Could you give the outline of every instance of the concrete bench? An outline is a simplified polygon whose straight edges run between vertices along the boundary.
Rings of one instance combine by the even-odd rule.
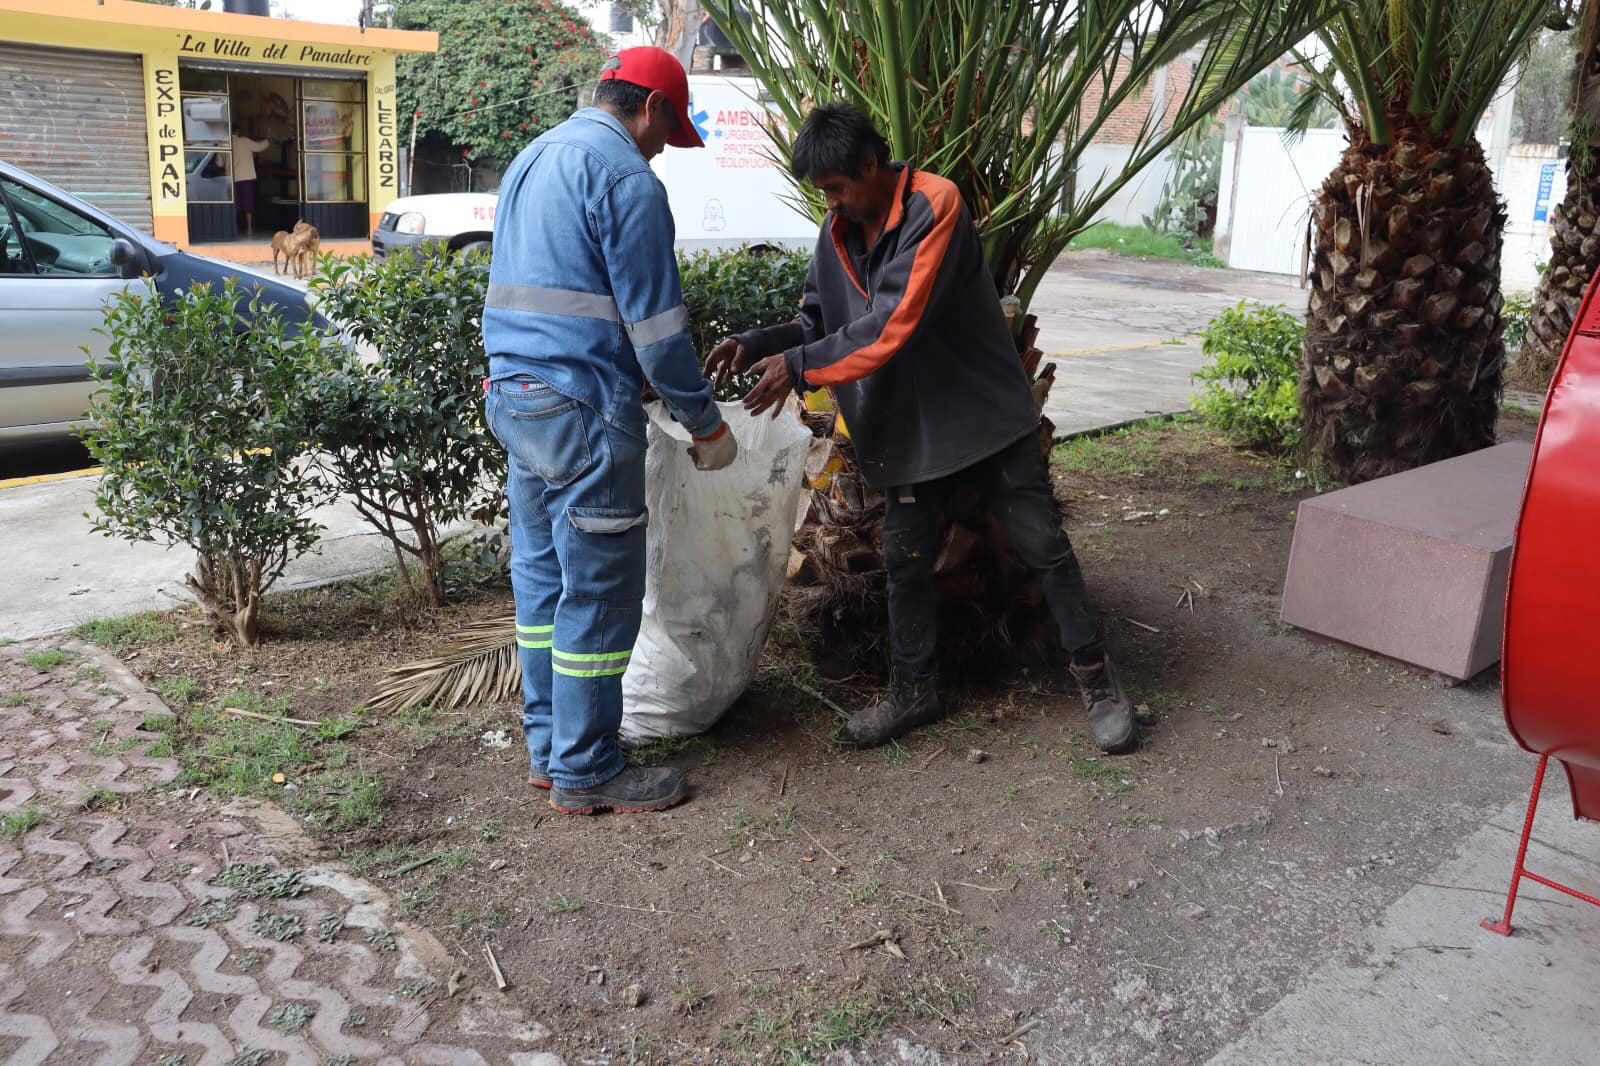
[[[1282,598],[1282,621],[1461,681],[1498,662],[1511,547],[1532,445],[1515,441],[1303,501],[1300,506]]]

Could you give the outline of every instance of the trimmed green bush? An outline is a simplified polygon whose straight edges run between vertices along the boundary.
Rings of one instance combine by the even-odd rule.
[[[485,424],[481,382],[488,370],[481,325],[490,262],[486,254],[455,254],[436,249],[390,255],[385,259],[324,259],[311,283],[323,311],[364,347],[340,352],[332,361],[322,391],[315,431],[318,448],[315,466],[330,488],[349,499],[363,518],[389,541],[405,584],[430,604],[444,601],[442,527],[479,510],[499,493],[505,478],[506,455]]]
[[[1301,419],[1297,390],[1305,333],[1304,316],[1289,313],[1280,305],[1248,305],[1243,301],[1210,321],[1201,333],[1203,352],[1212,361],[1192,376],[1205,387],[1193,400],[1195,410],[1240,445],[1288,449],[1298,445],[1301,438]]]
[[[201,283],[165,303],[151,285],[129,288],[109,300],[103,331],[110,339],[108,356],[93,367],[101,387],[93,399],[85,442],[104,472],[96,492],[95,530],[128,540],[187,544],[197,552],[197,565],[185,581],[208,617],[230,638],[246,646],[258,643],[261,599],[290,561],[314,546],[321,528],[309,515],[332,495],[307,474],[304,457],[324,359],[322,333],[285,324],[274,305],[262,301],[258,290],[247,297],[232,278],[220,292]]]
[[[770,326],[795,318],[803,293],[811,254],[780,249],[753,250],[749,245],[730,250],[680,253],[679,262],[685,303],[696,348],[703,358],[722,338],[751,329]],[[743,394],[745,384],[731,381],[718,394],[718,399],[733,399]]]

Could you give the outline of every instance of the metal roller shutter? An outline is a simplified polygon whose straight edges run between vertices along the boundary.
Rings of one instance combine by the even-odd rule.
[[[142,64],[139,56],[49,48],[0,42],[0,158],[64,189],[145,232],[150,232],[152,214]]]

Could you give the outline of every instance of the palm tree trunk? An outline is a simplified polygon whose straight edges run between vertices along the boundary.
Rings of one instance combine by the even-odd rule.
[[[1567,193],[1553,215],[1550,260],[1531,304],[1529,327],[1522,346],[1506,376],[1508,384],[1525,391],[1542,393],[1547,389],[1586,288],[1600,263],[1600,173],[1581,177],[1573,172],[1569,159]]]
[[[1543,393],[1548,387],[1585,290],[1600,264],[1600,168],[1595,157],[1600,148],[1600,1],[1586,0],[1583,7],[1574,79],[1574,111],[1571,131],[1572,145],[1566,162],[1567,192],[1553,216],[1550,260],[1532,302],[1529,330],[1506,380],[1519,389]]]
[[[1455,149],[1404,112],[1391,111],[1392,144],[1373,145],[1359,126],[1352,130],[1352,144],[1319,192],[1314,211],[1314,245],[1308,327],[1300,388],[1307,438],[1336,477],[1362,482],[1492,445],[1504,364],[1499,273],[1504,213],[1477,140]]]

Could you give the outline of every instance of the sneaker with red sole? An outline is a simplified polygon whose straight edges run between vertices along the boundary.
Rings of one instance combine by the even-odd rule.
[[[553,781],[547,774],[533,770],[528,777],[528,784],[535,788],[549,790],[553,788]]]

